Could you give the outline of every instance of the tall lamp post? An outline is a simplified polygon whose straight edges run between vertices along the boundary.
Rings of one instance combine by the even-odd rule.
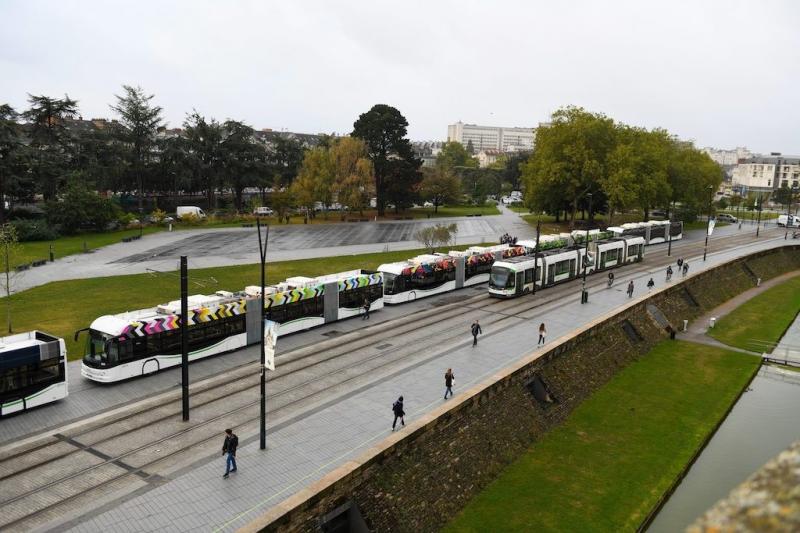
[[[539,248],[540,237],[541,227],[541,211],[537,220],[537,230],[535,246],[534,253],[534,263],[533,282],[533,286],[532,293],[534,296],[536,292],[537,272],[537,268]]]
[[[756,207],[757,211],[757,230],[756,235],[757,239],[759,237],[760,227],[760,223],[762,207],[762,195],[763,194],[759,193],[757,199],[757,203]]]
[[[257,216],[257,227],[261,266],[261,286],[259,306],[260,308],[260,352],[261,359],[260,382],[260,449],[264,450],[266,447],[266,372],[265,319],[265,294],[266,272],[265,268],[269,229],[269,225],[266,225],[266,236],[262,243],[261,220]]]
[[[582,260],[583,264],[582,289],[581,294],[581,304],[588,303],[588,293],[586,290],[586,278],[588,266],[588,255],[589,233],[589,225],[587,220],[586,236],[585,239],[585,248],[584,255]],[[587,193],[589,217],[591,220],[592,204],[592,193]]]
[[[707,230],[705,239],[704,250],[703,261],[706,261],[708,241],[710,233],[711,227],[711,216],[713,197],[713,186],[709,185],[708,188],[709,194],[708,215],[707,226]]]

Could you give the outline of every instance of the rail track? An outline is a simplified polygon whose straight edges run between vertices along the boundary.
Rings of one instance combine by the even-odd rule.
[[[141,402],[124,413],[94,420],[72,431],[51,431],[37,442],[0,457],[0,530],[26,530],[43,526],[62,512],[89,511],[108,494],[136,490],[146,483],[157,483],[170,473],[215,451],[221,426],[252,427],[258,420],[258,363],[246,363],[191,387],[193,422],[182,423],[180,397],[176,390],[161,395],[162,403],[154,408],[151,402]],[[270,420],[287,420],[322,402],[333,402],[354,388],[367,386],[390,373],[419,364],[440,354],[431,354],[430,345],[442,349],[465,342],[468,321],[463,314],[480,312],[486,328],[498,332],[518,324],[551,306],[559,306],[566,296],[575,293],[575,280],[522,298],[507,300],[491,299],[484,293],[385,322],[317,343],[303,346],[279,357],[279,369],[269,377],[268,393]],[[619,269],[619,278],[663,268],[675,258],[666,256],[666,247],[649,247],[645,261]],[[711,252],[757,241],[750,233],[715,238],[708,246]],[[672,244],[673,256],[688,256],[702,252],[703,242],[680,241]],[[606,282],[590,276],[589,289],[605,289]],[[402,337],[403,342],[396,346],[389,341]]]

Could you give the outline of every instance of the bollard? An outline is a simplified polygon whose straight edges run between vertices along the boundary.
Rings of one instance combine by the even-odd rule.
[[[54,245],[50,244],[49,249],[49,258],[50,262],[54,262],[54,253],[53,246]]]
[[[713,329],[715,325],[716,318],[715,317],[711,317],[709,320],[709,329]]]
[[[761,283],[761,278],[759,278],[761,277],[757,278],[757,287],[759,287]]]
[[[169,223],[169,227],[168,231],[171,232],[173,230],[173,226],[172,223]]]
[[[684,319],[683,322],[683,330],[685,333],[688,329],[688,320]]]

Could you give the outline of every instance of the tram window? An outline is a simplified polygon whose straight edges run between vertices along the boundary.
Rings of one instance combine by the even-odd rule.
[[[617,260],[618,256],[618,249],[611,249],[613,250],[608,250],[606,253],[606,261],[613,261]]]
[[[567,260],[561,261],[555,264],[555,274],[556,276],[564,274],[570,272],[570,266],[575,262],[574,258],[573,260]]]
[[[529,269],[525,270],[525,282],[526,284],[534,282],[533,281],[533,267]]]

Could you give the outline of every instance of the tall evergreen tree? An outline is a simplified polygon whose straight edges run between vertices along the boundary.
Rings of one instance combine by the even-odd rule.
[[[23,117],[30,123],[30,147],[33,152],[31,159],[31,168],[38,186],[47,200],[54,199],[68,172],[72,154],[72,140],[66,121],[75,118],[78,113],[77,101],[71,99],[66,95],[62,100],[40,95],[29,95],[30,108],[23,113]]]
[[[377,207],[379,215],[385,215],[385,207],[390,196],[397,208],[411,204],[416,192],[416,187],[421,179],[420,169],[421,161],[415,158],[410,141],[406,138],[408,122],[396,108],[383,104],[377,104],[358,118],[354,125],[352,136],[362,139],[366,144],[368,156],[373,161]]]
[[[141,88],[123,85],[124,95],[115,95],[117,101],[116,105],[109,106],[120,116],[119,136],[127,144],[130,167],[137,188],[139,212],[142,212],[145,185],[144,180],[147,166],[151,158],[152,150],[155,144],[157,130],[162,124],[161,112],[162,108],[151,103],[155,95],[146,95]]]
[[[223,139],[223,126],[214,119],[206,120],[207,119],[195,111],[184,120],[185,134],[194,176],[194,185],[206,193],[208,209],[213,209],[215,205],[215,193],[220,184],[221,170],[223,151],[222,143]]]
[[[23,146],[20,135],[20,127],[16,120],[18,115],[13,108],[7,104],[2,104],[0,107],[0,226],[5,222],[5,210],[4,206],[8,189],[8,185],[15,173],[20,152]]]

